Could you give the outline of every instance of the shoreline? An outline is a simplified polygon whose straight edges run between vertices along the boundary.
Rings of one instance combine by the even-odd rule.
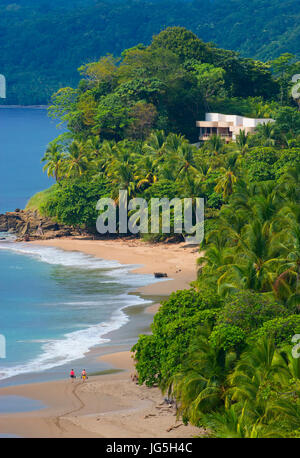
[[[138,267],[130,271],[131,273],[150,274],[157,272],[166,273],[168,277],[158,282],[154,280],[154,282],[144,287],[137,288],[135,292],[143,295],[154,296],[168,296],[176,290],[189,288],[189,284],[196,279],[196,261],[199,256],[198,247],[186,245],[184,242],[178,243],[160,243],[154,244],[142,241],[138,239],[130,240],[117,239],[111,240],[94,240],[84,237],[62,237],[62,238],[32,241],[27,243],[35,245],[54,247],[67,251],[78,251],[93,256],[107,260],[114,260],[126,265],[138,265]]]
[[[103,437],[107,438],[122,437],[177,437],[182,438],[195,436],[204,433],[199,428],[184,425],[176,419],[175,411],[163,403],[163,396],[158,388],[151,388],[136,385],[129,376],[135,370],[130,351],[123,345],[108,345],[96,347],[90,350],[98,361],[107,365],[108,369],[90,377],[87,382],[76,381],[74,385],[68,380],[64,380],[8,386],[0,388],[0,397],[7,395],[22,396],[42,402],[48,408],[25,413],[0,414],[0,433],[22,437]],[[189,283],[196,279],[196,260],[199,255],[198,248],[188,247],[184,244],[151,244],[135,240],[90,240],[79,237],[29,242],[41,246],[50,246],[69,251],[78,251],[104,259],[118,261],[122,264],[139,266],[129,272],[152,274],[156,272],[167,273],[168,278],[137,289],[133,294],[137,294],[155,297],[167,297],[175,290],[189,288]],[[154,303],[143,310],[148,314],[154,315],[161,304]]]
[[[48,109],[49,105],[24,105],[0,105],[0,108],[11,109],[44,109],[44,110]]]
[[[131,380],[130,375],[133,365],[130,352],[123,351],[101,356],[98,358],[121,370],[121,372],[89,377],[86,382],[65,380],[8,387],[0,389],[0,396],[20,396],[44,402],[47,407],[43,409],[25,413],[0,414],[0,434],[31,438],[189,438],[206,434],[204,430],[190,425],[184,426],[182,422],[176,418],[176,413],[174,407],[169,407],[163,400],[163,396],[157,387],[138,386]]]

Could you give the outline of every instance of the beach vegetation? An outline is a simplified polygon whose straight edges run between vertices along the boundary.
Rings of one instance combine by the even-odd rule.
[[[76,88],[63,88],[53,96],[49,114],[67,126],[67,132],[50,144],[43,159],[44,171],[57,182],[36,204],[43,213],[58,221],[94,232],[97,216],[96,203],[102,197],[110,197],[118,209],[120,190],[125,190],[130,198],[203,198],[205,202],[205,236],[199,249],[198,274],[190,289],[175,292],[163,303],[151,326],[151,334],[141,335],[133,348],[139,383],[159,387],[176,401],[177,412],[184,422],[208,428],[213,437],[299,437],[300,424],[299,358],[292,356],[294,335],[300,334],[300,114],[297,101],[291,95],[291,76],[298,64],[295,56],[285,54],[267,64],[256,60],[242,58],[233,52],[220,49],[199,39],[195,34],[181,27],[171,27],[154,36],[150,45],[140,45],[124,50],[117,58],[109,55],[80,67],[81,80]],[[275,119],[260,126],[251,134],[240,131],[236,142],[227,142],[215,134],[204,144],[198,142],[196,123],[207,111]],[[164,240],[167,235],[160,233],[141,236],[153,242]],[[182,241],[182,236],[174,233],[174,213],[171,212],[171,232],[167,237]]]

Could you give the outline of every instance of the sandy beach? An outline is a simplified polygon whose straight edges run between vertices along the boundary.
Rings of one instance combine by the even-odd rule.
[[[91,377],[84,383],[79,380],[73,383],[69,380],[63,381],[7,387],[0,390],[0,397],[6,395],[14,395],[23,396],[43,401],[49,407],[38,411],[20,414],[0,414],[0,433],[13,434],[21,437],[50,438],[146,438],[177,438],[186,438],[198,436],[206,432],[192,426],[185,426],[176,419],[175,410],[163,402],[163,398],[159,389],[140,386],[131,381],[130,374],[133,369],[133,363],[130,352],[122,352],[100,357],[114,366],[124,370],[118,374],[111,374]]]
[[[206,432],[191,426],[185,426],[176,418],[175,409],[164,403],[163,396],[158,388],[150,388],[133,383],[130,376],[134,370],[134,362],[129,351],[115,351],[112,346],[111,353],[107,347],[104,355],[99,351],[99,363],[104,362],[112,368],[120,369],[119,373],[112,373],[105,375],[90,376],[84,384],[78,377],[74,383],[68,380],[12,386],[0,388],[0,397],[10,395],[21,396],[40,401],[47,407],[43,409],[25,413],[0,414],[0,433],[25,437],[56,437],[155,438],[187,438],[201,435]],[[167,273],[169,279],[139,289],[139,294],[165,296],[178,289],[188,288],[190,282],[196,279],[196,259],[200,256],[196,247],[188,247],[183,244],[160,244],[154,245],[135,240],[88,240],[81,238],[72,239],[68,238],[34,242],[40,245],[52,246],[66,250],[79,251],[108,260],[116,260],[123,264],[132,264],[139,265],[135,272],[152,274],[156,272]],[[158,310],[159,304],[148,306],[148,312],[154,314]]]
[[[30,242],[34,244],[50,246],[70,251],[78,251],[108,260],[116,260],[123,264],[130,264],[142,266],[131,272],[153,274],[157,272],[167,273],[168,277],[166,281],[155,283],[136,290],[142,294],[163,296],[179,289],[189,288],[190,282],[196,279],[196,261],[199,256],[198,248],[194,246],[188,246],[184,243],[154,244],[143,242],[138,239],[134,239],[124,240],[120,239],[110,240],[90,240],[78,237],[76,238],[62,238],[42,241]]]

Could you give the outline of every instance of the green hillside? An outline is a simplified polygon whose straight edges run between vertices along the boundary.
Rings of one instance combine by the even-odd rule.
[[[213,42],[219,47],[240,52],[242,56],[268,60],[286,52],[290,52],[299,56],[300,42],[300,17],[298,0],[278,1],[254,0],[250,2],[245,0],[193,0],[120,0],[113,2],[109,0],[100,1],[94,0],[56,0],[50,3],[36,0],[17,0],[13,3],[9,0],[0,0],[0,44],[1,48],[0,61],[0,72],[6,75],[8,82],[8,104],[35,104],[48,103],[50,95],[61,87],[78,85],[79,77],[76,68],[85,63],[97,60],[107,53],[118,55],[125,49],[140,43],[149,44],[153,35],[170,26],[185,26],[206,42]]]

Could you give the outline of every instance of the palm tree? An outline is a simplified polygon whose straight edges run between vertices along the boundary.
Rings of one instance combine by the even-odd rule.
[[[274,279],[274,273],[273,269],[275,264],[277,265],[277,246],[273,242],[274,240],[272,230],[272,225],[267,221],[263,223],[258,219],[254,219],[251,223],[246,226],[240,238],[241,259],[245,259],[247,264],[250,260],[253,265],[254,270],[253,270],[255,285],[254,289],[262,292],[271,290]]]
[[[210,414],[205,417],[205,422],[212,430],[211,435],[212,437],[223,438],[246,438],[250,439],[257,438],[280,438],[285,436],[278,424],[275,420],[269,424],[263,424],[258,418],[255,422],[248,414],[246,403],[242,409],[237,405],[233,405],[229,404],[223,411]]]
[[[283,385],[290,385],[292,388],[292,380],[295,388],[295,383],[299,391],[300,385],[300,358],[295,358],[292,353],[290,348],[288,347],[283,347],[279,350],[280,360],[282,362],[282,366],[286,369],[282,374],[283,378]],[[293,390],[292,393],[295,394]]]
[[[208,269],[212,272],[216,273],[219,271],[224,271],[228,266],[232,264],[233,260],[233,253],[229,246],[227,247],[221,233],[219,233],[217,238],[211,243],[202,255],[198,258],[197,263],[199,265],[207,265],[207,271]],[[225,235],[225,232],[222,234]]]
[[[226,171],[226,169],[222,168],[221,167],[220,172],[223,174],[219,179],[216,186],[214,188],[217,193],[222,193],[223,199],[227,200],[229,196],[233,193],[234,187],[237,181],[237,178],[231,170]]]
[[[64,165],[65,172],[67,177],[76,177],[80,176],[87,171],[89,163],[89,158],[86,145],[83,143],[74,140],[69,147],[65,158]]]
[[[215,348],[210,345],[208,339],[210,332],[209,328],[202,328],[194,343],[191,347],[191,350],[184,363],[181,372],[170,378],[167,384],[169,396],[173,396],[176,400],[179,415],[189,419],[192,423],[197,424],[203,414],[222,405],[226,391],[226,379],[236,357],[235,353],[227,353],[222,349]]]
[[[237,220],[237,230],[224,220],[224,224],[220,226],[219,231],[226,235],[227,239],[219,251],[226,254],[226,258],[213,256],[216,260],[212,270],[215,277],[217,274],[217,281],[218,289],[221,294],[226,294],[233,289],[250,289],[262,292],[272,291],[274,281],[276,277],[276,269],[278,265],[278,248],[269,222],[262,223],[259,219],[254,218],[252,222],[247,224],[240,228]],[[215,244],[211,242],[206,250],[210,258],[212,253],[216,252]]]
[[[259,139],[262,146],[274,146],[276,142],[275,133],[275,127],[273,123],[271,122],[266,122],[268,123],[263,123],[258,125],[255,130],[256,132],[258,140]]]
[[[151,185],[157,181],[157,168],[158,160],[152,159],[152,157],[150,156],[146,156],[141,159],[137,165],[137,168],[139,176],[139,180],[137,184],[137,188],[142,191],[146,189],[151,186]]]
[[[299,307],[300,305],[300,229],[299,222],[291,220],[284,228],[288,230],[283,230],[278,239],[278,243],[283,254],[280,260],[280,267],[278,270],[278,275],[274,283],[274,293],[279,298],[288,302],[286,303]]]
[[[283,226],[287,227],[280,216],[282,205],[282,200],[277,187],[269,184],[247,186],[244,181],[240,180],[228,206],[224,207],[221,212],[222,227],[220,227],[220,231],[227,231],[228,239],[225,245],[232,246],[234,261],[219,280],[219,286],[226,284],[241,288],[249,288],[259,291],[272,291],[277,270],[283,263],[283,259],[286,251],[279,236]]]
[[[111,180],[113,187],[113,193],[112,197],[114,198],[116,203],[118,202],[119,194],[119,190],[127,190],[129,196],[134,196],[137,190],[137,186],[138,178],[132,165],[126,162],[124,163],[117,161],[115,161],[113,165],[110,169],[108,176]]]
[[[201,412],[201,423],[210,428],[210,435],[219,438],[253,438],[286,437],[287,432],[300,427],[299,381],[300,371],[300,360],[292,358],[289,350],[279,352],[275,347],[274,340],[263,336],[259,341],[252,343],[242,354],[238,362],[233,358],[234,368],[229,373],[224,384],[225,390],[220,398],[224,400],[224,408],[205,410]],[[291,384],[291,379],[296,381]],[[193,412],[189,411],[189,416]],[[200,419],[199,414],[196,419]]]
[[[106,173],[108,169],[111,164],[114,157],[114,152],[115,142],[113,141],[104,140],[100,148],[97,156],[95,160],[96,162],[96,168],[102,173],[106,174]]]
[[[270,183],[264,183],[259,186],[259,188],[256,188],[257,192],[251,202],[253,209],[253,215],[261,221],[262,223],[268,221],[271,223],[276,222],[277,214],[280,209],[282,205],[282,199],[278,191],[277,184],[272,182]]]
[[[259,191],[258,185],[255,183],[248,183],[245,179],[241,178],[236,182],[235,191],[230,200],[230,206],[231,212],[235,212],[240,211],[244,213],[244,220],[246,221],[252,216],[253,212],[253,200],[257,195]]]
[[[289,347],[278,350],[279,356],[278,360],[283,370],[278,373],[282,388],[278,394],[280,395],[275,400],[269,403],[267,410],[267,415],[274,417],[280,417],[282,422],[287,423],[290,430],[299,430],[300,426],[300,359],[293,356]]]
[[[46,163],[43,168],[43,172],[47,170],[47,177],[53,177],[57,182],[61,178],[62,172],[62,167],[64,159],[64,155],[61,147],[55,142],[51,142],[48,147],[44,156],[41,161]]]
[[[138,173],[139,173],[137,163],[139,163],[139,154],[132,152],[130,142],[125,140],[115,144],[111,147],[106,146],[109,152],[108,157],[108,162],[105,168],[105,174],[110,179],[113,186],[113,198],[118,201],[119,190],[122,189],[127,190],[130,196],[134,195],[138,189],[137,185],[140,179]]]
[[[159,130],[161,131],[155,131],[151,133],[149,137],[145,142],[143,146],[143,151],[148,155],[154,156],[157,158],[163,158],[165,144],[166,140],[166,136],[163,130]]]
[[[181,135],[172,133],[171,133],[167,136],[165,144],[165,149],[168,154],[176,154],[179,148],[184,144],[189,144],[185,137]]]
[[[282,180],[282,183],[283,193],[289,201],[293,201],[299,205],[300,197],[300,166],[299,164],[294,167],[289,169],[284,176]]]
[[[244,352],[229,377],[230,387],[229,392],[231,396],[231,402],[236,402],[240,404],[243,409],[246,405],[247,414],[254,422],[258,421],[267,424],[270,420],[268,408],[270,404],[277,396],[283,386],[281,380],[286,378],[287,371],[286,366],[279,356],[273,339],[265,336],[253,344]]]
[[[248,142],[249,136],[248,132],[246,135],[245,130],[241,130],[240,129],[239,134],[236,138],[236,144],[238,147],[242,155],[244,155],[247,150],[248,146],[247,144]]]
[[[209,140],[206,141],[205,145],[207,149],[217,155],[223,152],[224,150],[224,142],[221,137],[221,136],[215,134],[211,136]]]
[[[177,164],[177,180],[182,180],[186,177],[192,176],[194,177],[200,175],[195,165],[194,156],[194,147],[188,143],[187,144],[184,140],[178,147],[176,152],[174,156],[175,156]]]

